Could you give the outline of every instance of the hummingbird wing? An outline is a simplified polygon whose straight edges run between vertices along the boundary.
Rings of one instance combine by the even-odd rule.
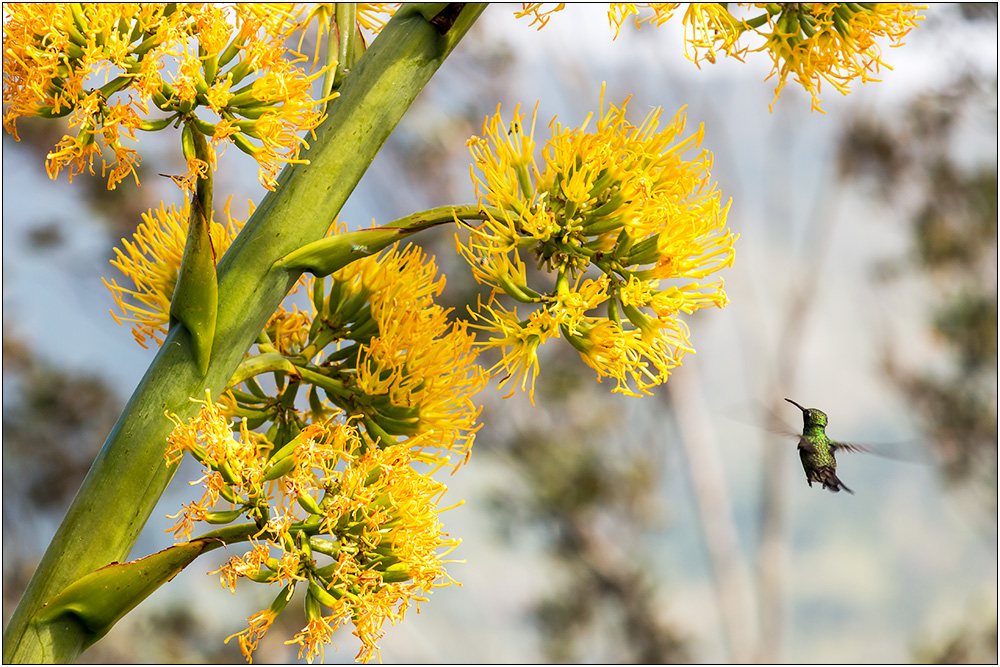
[[[761,402],[756,400],[751,400],[745,403],[730,407],[725,412],[726,416],[737,421],[780,435],[797,438],[801,437],[801,428],[797,430],[792,427],[784,420],[778,416]]]
[[[797,448],[801,451],[804,451],[810,454],[815,454],[816,450],[815,446],[805,437],[800,437]]]
[[[869,443],[864,445],[848,442],[835,442],[831,443],[835,453],[843,451],[871,454],[882,458],[904,462],[926,464],[931,463],[926,452],[917,446],[918,441],[902,441],[898,442]]]
[[[843,451],[858,453],[873,453],[871,449],[867,447],[858,444],[845,442],[832,442],[831,445],[835,453]]]

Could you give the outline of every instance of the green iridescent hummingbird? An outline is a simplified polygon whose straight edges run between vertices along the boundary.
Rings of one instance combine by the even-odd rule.
[[[826,435],[825,428],[828,423],[827,414],[815,408],[806,408],[791,399],[784,399],[799,408],[803,414],[803,431],[798,442],[798,449],[807,480],[811,488],[813,482],[818,482],[831,491],[838,492],[842,489],[852,494],[855,493],[840,481],[836,474],[836,464],[835,453],[839,451],[866,452],[866,448],[850,443],[835,442]]]

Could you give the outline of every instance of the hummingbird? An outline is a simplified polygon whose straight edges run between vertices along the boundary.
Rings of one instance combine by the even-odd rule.
[[[836,465],[835,452],[840,451],[865,452],[866,448],[853,444],[832,441],[824,432],[829,420],[825,413],[815,408],[806,408],[786,397],[785,400],[799,408],[803,414],[803,431],[798,444],[800,457],[810,488],[814,481],[821,483],[823,487],[833,492],[839,492],[842,488],[853,495],[854,492],[840,481],[836,474]]]

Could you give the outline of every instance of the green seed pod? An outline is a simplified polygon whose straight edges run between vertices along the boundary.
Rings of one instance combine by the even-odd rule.
[[[386,416],[377,411],[372,417],[384,431],[390,435],[398,436],[403,435],[410,435],[414,434],[420,425],[420,421],[419,417],[414,417],[403,419],[394,419]]]
[[[296,463],[295,458],[291,456],[286,456],[277,461],[272,461],[264,471],[263,481],[272,481],[281,477],[289,472],[295,467]]]
[[[372,440],[376,441],[381,449],[397,444],[396,439],[384,430],[377,422],[367,415],[363,415],[362,421],[368,434]]]
[[[853,13],[845,7],[837,6],[834,10],[832,15],[835,28],[840,35],[844,37],[850,37],[851,33],[847,22],[853,15]]]
[[[36,115],[45,118],[52,119],[66,116],[73,110],[73,106],[62,106],[59,111],[55,111],[54,107],[50,105],[39,107],[36,111]]]
[[[654,326],[651,318],[634,306],[630,305],[623,306],[623,311],[630,322],[639,329],[646,331],[651,330]]]
[[[322,617],[322,606],[312,593],[312,591],[307,591],[304,602],[306,618],[310,621],[318,619]]]
[[[339,557],[341,547],[340,542],[323,538],[315,537],[309,537],[310,544],[313,550],[335,558]]]
[[[240,36],[233,40],[219,56],[218,59],[218,67],[222,68],[229,64],[236,55],[238,55],[245,40],[242,36]]]
[[[323,513],[317,502],[307,493],[302,493],[297,496],[297,501],[304,510],[312,515],[320,515]]]
[[[266,569],[262,569],[257,571],[246,574],[246,577],[251,580],[258,583],[270,583],[275,580],[276,574],[273,572]]]
[[[217,470],[226,482],[231,485],[237,485],[238,480],[233,470],[225,460],[220,463],[212,467]]]
[[[236,510],[224,511],[210,511],[205,513],[205,521],[210,524],[225,524],[230,523],[238,519],[246,511],[242,509],[234,509]]]
[[[329,309],[331,314],[335,314],[340,322],[346,323],[351,322],[357,323],[362,318],[361,314],[367,303],[370,293],[367,289],[362,288],[357,293],[349,293],[342,290],[338,290],[338,299],[334,301],[331,290],[331,297],[329,301]],[[366,313],[366,318],[370,318],[370,309]],[[335,283],[335,287],[340,287],[340,283]]]
[[[138,129],[145,131],[156,131],[164,129],[169,126],[173,119],[170,117],[153,120],[143,119],[140,123]]]
[[[388,556],[394,553],[393,545],[383,540],[373,551],[383,556]]]
[[[520,285],[513,282],[505,276],[499,276],[499,285],[509,296],[518,301],[524,303],[536,303],[541,301],[542,296],[526,285]]]
[[[274,443],[274,441],[277,436],[278,423],[275,420],[269,428],[265,435],[265,439],[270,443]],[[274,451],[271,455],[272,460],[276,452],[278,451]]]
[[[386,583],[396,583],[406,581],[412,578],[412,577],[405,567],[397,564],[390,567],[383,572],[382,573],[382,580]]]
[[[234,113],[252,120],[256,120],[262,117],[265,113],[274,111],[274,106],[270,104],[265,104],[257,103],[253,99],[253,103],[240,106],[233,106],[231,99],[230,104]],[[240,125],[241,128],[245,126]]]
[[[246,61],[241,61],[231,68],[228,73],[232,75],[232,81],[231,85],[235,86],[253,71],[251,65]]]
[[[279,593],[268,609],[276,615],[280,613],[286,607],[294,592],[295,585],[294,581],[284,587]]]
[[[238,134],[234,134],[229,137],[238,148],[245,153],[255,158],[259,150],[242,134]]]
[[[314,535],[318,533],[324,517],[317,515],[311,515],[307,520],[299,522],[291,523],[290,530],[302,533],[306,535]]]
[[[631,249],[633,246],[634,240],[624,227],[620,232],[616,240],[614,250],[612,255],[616,260],[626,255]]]
[[[314,420],[317,421],[321,420],[326,410],[322,403],[317,387],[312,385],[308,393],[308,400],[311,412]]]
[[[624,202],[624,198],[616,187],[613,192],[606,201],[595,208],[589,214],[590,218],[595,221],[616,211]]]
[[[371,504],[376,507],[389,507],[393,506],[393,502],[391,497],[388,493],[384,493],[379,496],[373,500]]]
[[[368,526],[367,522],[361,521],[350,522],[342,531],[356,537],[362,534]]]
[[[260,525],[267,523],[270,519],[270,509],[265,503],[254,507],[251,518]]]
[[[216,129],[216,125],[200,119],[196,117],[193,121],[196,130],[207,137],[211,137],[214,136]]]
[[[206,82],[211,82],[215,80],[219,67],[218,57],[216,54],[215,56],[211,56],[202,60],[202,68],[204,72],[204,78]],[[206,85],[206,93],[208,87]]]
[[[380,570],[386,570],[390,566],[394,565],[400,561],[399,557],[393,554],[382,556],[372,561],[372,566]]]
[[[156,107],[162,110],[167,111],[169,106],[169,99],[160,91],[155,91],[152,95],[152,99]]]
[[[220,488],[219,493],[222,498],[229,502],[234,504],[238,504],[236,496],[233,492],[231,488],[227,485]]]
[[[329,608],[334,609],[339,607],[338,599],[313,579],[310,578],[308,590],[308,594],[312,596],[322,605]]]
[[[623,264],[626,266],[637,264],[639,265],[655,263],[659,258],[661,253],[658,248],[658,237],[655,235],[635,244],[623,260]]]
[[[778,22],[778,27],[785,33],[789,35],[797,35],[799,32],[799,28],[798,9],[787,9],[782,14]]]
[[[254,430],[262,425],[266,421],[272,417],[272,413],[265,411],[260,411],[259,414],[255,414],[254,416],[245,417],[248,430]]]
[[[316,320],[319,320],[326,315],[325,291],[326,281],[325,277],[315,277],[311,296],[316,312]]]
[[[196,150],[194,134],[194,125],[191,123],[185,123],[182,129],[181,140],[182,150],[184,158],[189,161],[196,158]]]
[[[364,483],[364,487],[370,486],[378,481],[381,475],[381,466],[375,465],[369,472]]]

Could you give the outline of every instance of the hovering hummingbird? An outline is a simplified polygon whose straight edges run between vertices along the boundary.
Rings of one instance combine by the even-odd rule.
[[[836,475],[836,465],[835,452],[840,451],[866,452],[866,448],[853,444],[832,441],[824,432],[828,422],[827,415],[818,409],[805,407],[786,397],[785,400],[799,408],[803,414],[803,431],[798,444],[800,457],[810,488],[814,481],[821,483],[823,487],[833,492],[838,492],[843,489],[853,494],[854,492],[840,481]]]

